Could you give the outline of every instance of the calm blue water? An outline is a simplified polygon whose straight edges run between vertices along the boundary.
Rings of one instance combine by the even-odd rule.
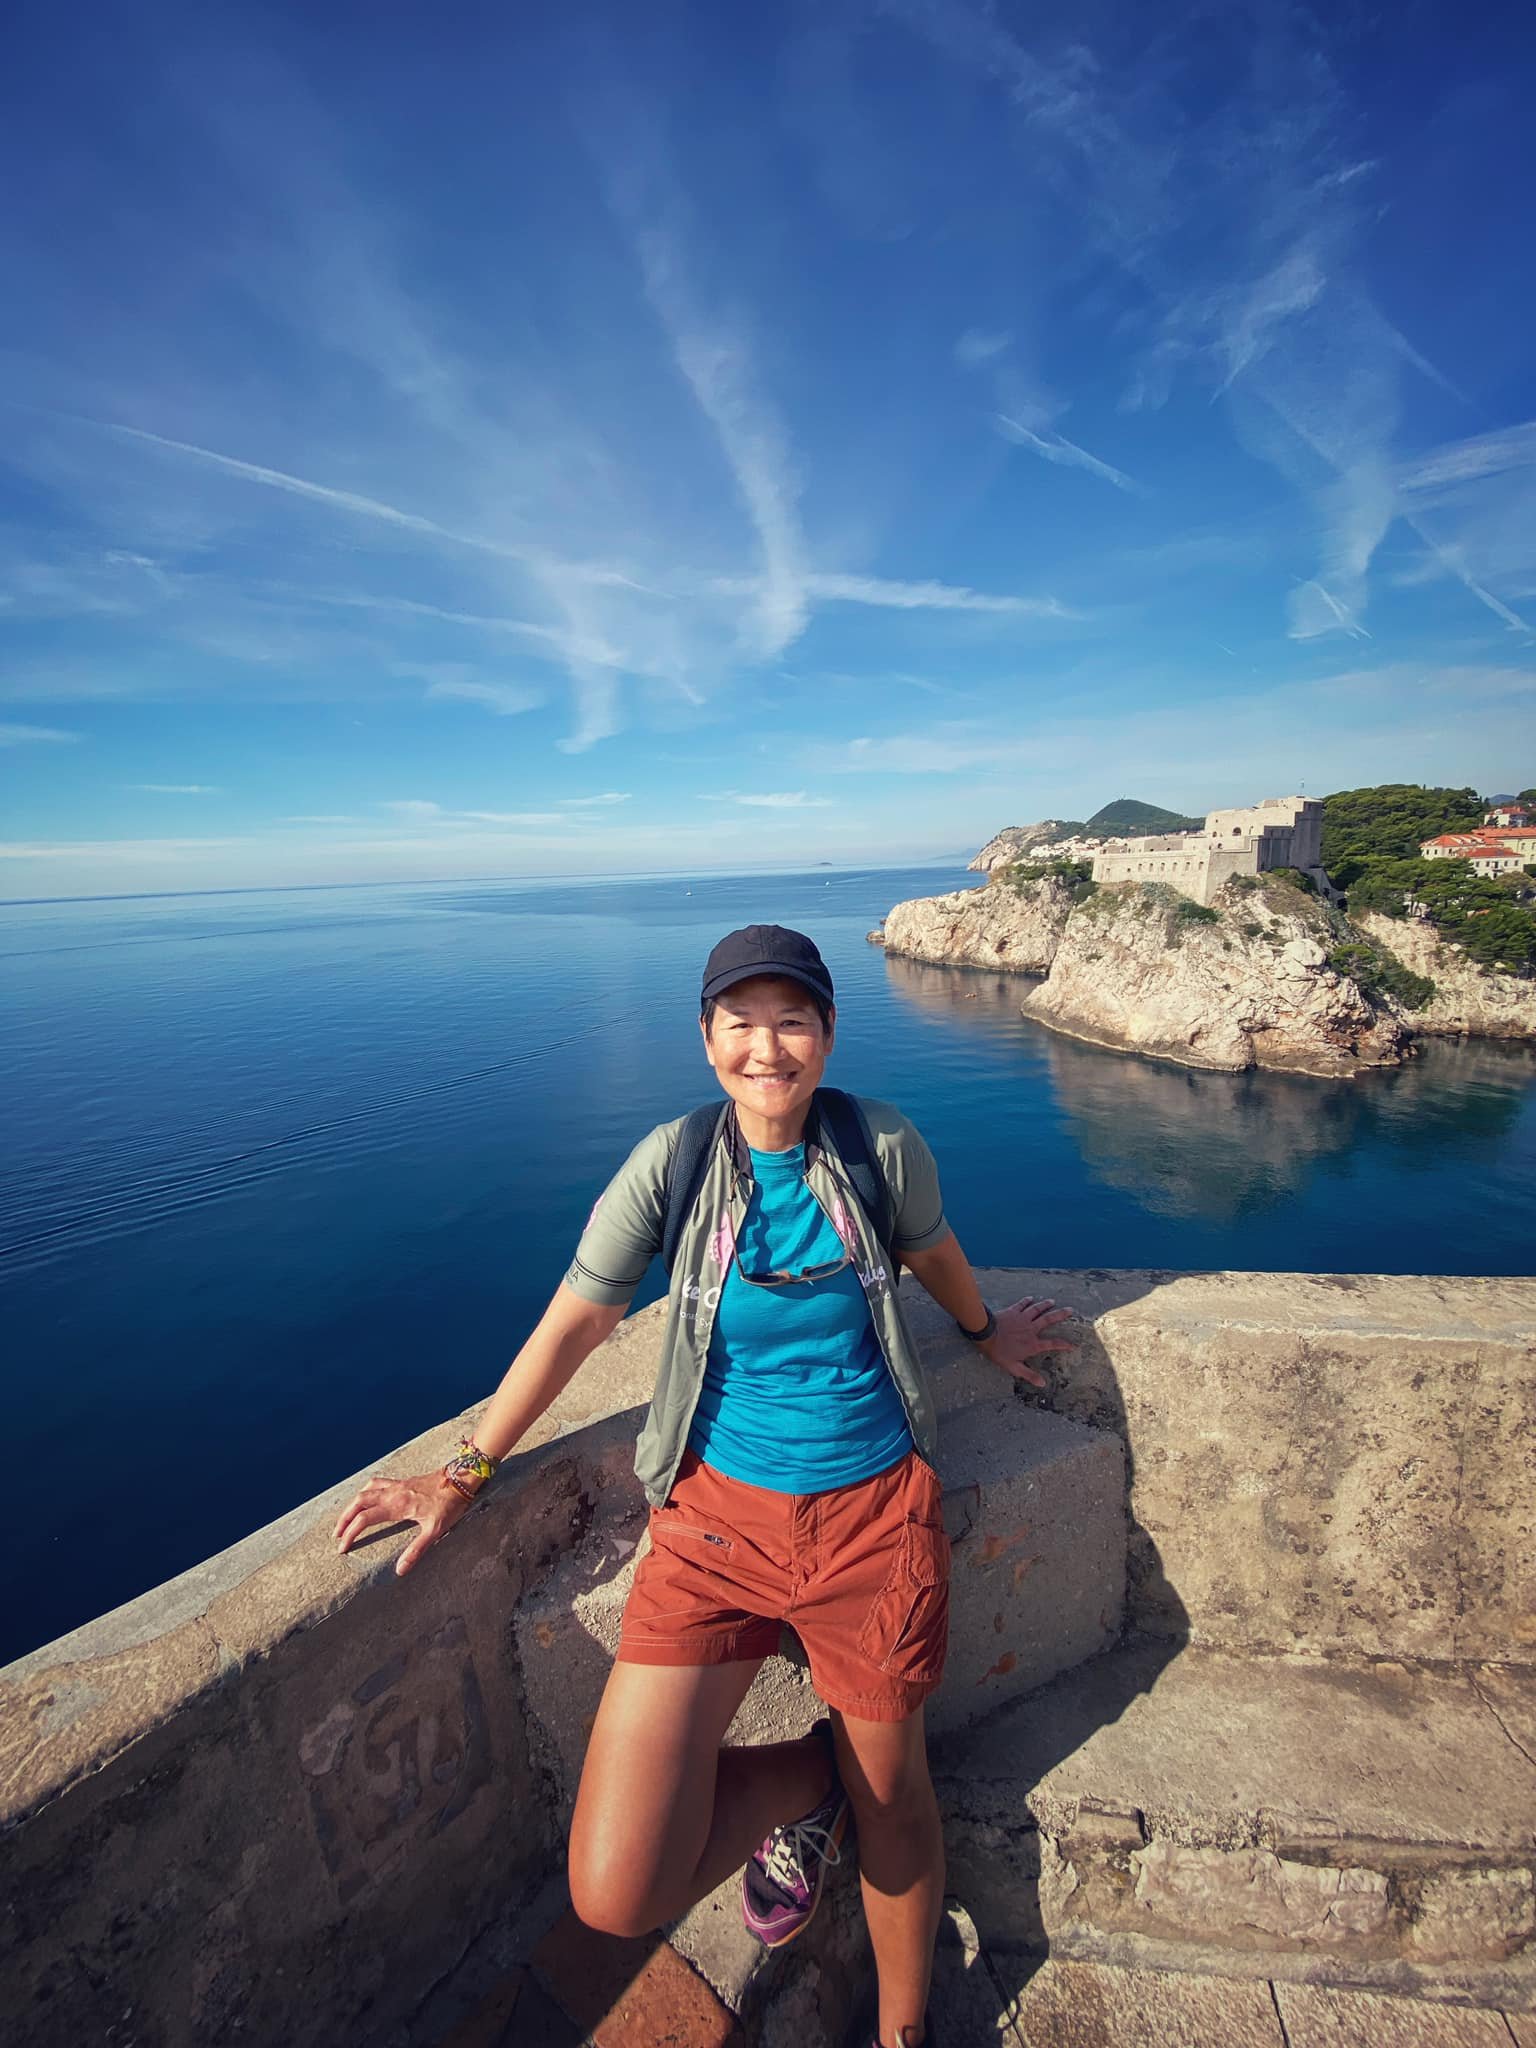
[[[0,909],[1,1047],[7,1156],[0,1215],[7,1367],[7,1538],[12,1564],[0,1659],[37,1644],[196,1562],[487,1391],[557,1282],[594,1195],[641,1132],[712,1094],[694,1023],[699,967],[720,932],[759,919],[812,932],[833,968],[842,1008],[832,1079],[904,1106],[939,1154],[951,1220],[978,1263],[1508,1273],[1531,1270],[1536,1211],[1536,1058],[1489,1046],[1433,1046],[1410,1069],[1354,1084],[1200,1074],[1084,1048],[1023,1022],[1010,979],[888,961],[864,936],[895,900],[958,885],[960,874],[931,869],[705,880],[415,886],[16,906]]]

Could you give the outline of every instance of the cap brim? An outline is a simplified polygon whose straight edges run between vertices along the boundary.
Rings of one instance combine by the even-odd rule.
[[[807,972],[791,965],[773,962],[766,962],[742,966],[724,971],[705,983],[701,991],[701,1001],[706,1002],[717,999],[731,988],[747,980],[762,978],[787,979],[797,982],[829,1005],[835,1001],[831,983],[818,981]]]

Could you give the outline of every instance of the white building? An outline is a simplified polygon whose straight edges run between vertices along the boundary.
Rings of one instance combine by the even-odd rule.
[[[1476,873],[1492,875],[1511,873],[1521,870],[1527,859],[1536,862],[1536,844],[1523,848],[1517,841],[1517,833],[1523,838],[1524,828],[1512,828],[1508,837],[1486,829],[1477,832],[1444,834],[1420,844],[1420,856],[1426,859],[1455,859],[1465,861]],[[1531,832],[1531,841],[1536,843],[1536,832]]]
[[[1160,881],[1207,905],[1233,875],[1252,875],[1292,866],[1312,876],[1324,893],[1332,894],[1321,866],[1322,801],[1297,796],[1267,799],[1253,807],[1210,812],[1201,833],[1164,835],[1126,841],[1093,855],[1093,879],[1101,885],[1129,881]]]
[[[1516,874],[1528,860],[1536,860],[1536,852],[1524,852],[1487,831],[1443,831],[1438,840],[1421,840],[1418,851],[1420,860],[1463,860],[1474,874]]]

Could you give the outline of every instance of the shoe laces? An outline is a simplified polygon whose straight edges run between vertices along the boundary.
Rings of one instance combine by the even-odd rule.
[[[808,1817],[800,1821],[784,1825],[774,1831],[773,1846],[764,1866],[768,1878],[782,1889],[805,1884],[808,1860],[813,1854],[831,1866],[841,1862],[840,1849],[828,1825]]]

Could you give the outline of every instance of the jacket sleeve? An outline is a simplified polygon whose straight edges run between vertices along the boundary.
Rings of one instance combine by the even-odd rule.
[[[891,1104],[860,1098],[893,1203],[893,1249],[896,1253],[925,1251],[949,1236],[936,1162],[925,1140],[915,1126]]]
[[[666,1167],[677,1125],[663,1125],[652,1131],[635,1148],[594,1205],[564,1283],[585,1300],[601,1306],[623,1306],[629,1301],[663,1242]]]

